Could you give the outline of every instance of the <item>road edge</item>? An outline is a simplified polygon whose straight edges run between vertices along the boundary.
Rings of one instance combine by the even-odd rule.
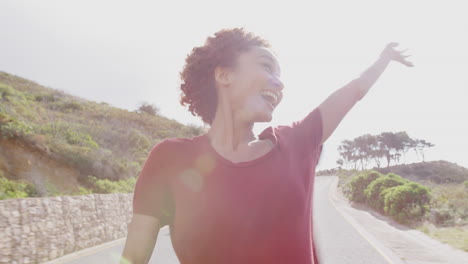
[[[382,255],[387,262],[391,264],[406,264],[398,255],[389,248],[384,245],[376,238],[363,227],[350,215],[341,209],[337,206],[336,201],[340,201],[336,193],[340,190],[338,190],[338,176],[335,176],[335,178],[330,186],[329,192],[328,193],[328,197],[331,203],[334,207],[343,217],[347,222],[351,224],[362,237],[381,255]]]
[[[60,264],[68,262],[81,257],[95,253],[95,252],[103,250],[117,245],[125,242],[126,238],[126,237],[108,242],[89,248],[88,248],[68,254],[52,260],[45,262],[42,263],[45,264]]]

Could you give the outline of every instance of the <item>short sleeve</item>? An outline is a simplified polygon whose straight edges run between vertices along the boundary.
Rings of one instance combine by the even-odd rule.
[[[322,116],[320,112],[319,107],[314,108],[307,116],[300,120],[296,121],[291,124],[291,137],[293,137],[294,147],[303,154],[307,155],[311,153],[317,153],[320,155],[322,148],[321,142],[323,131],[323,127]]]
[[[140,214],[150,215],[158,218],[160,222],[160,228],[171,223],[174,208],[173,204],[171,191],[169,181],[169,176],[166,169],[164,160],[167,159],[167,152],[166,141],[162,141],[152,148],[137,179],[134,192],[133,201],[133,212]]]

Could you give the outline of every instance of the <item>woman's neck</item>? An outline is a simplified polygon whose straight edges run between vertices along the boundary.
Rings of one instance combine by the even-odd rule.
[[[257,140],[257,138],[253,132],[253,123],[244,123],[239,121],[235,116],[229,107],[219,107],[211,126],[207,133],[209,137],[212,144],[225,151],[232,152],[242,149],[248,146],[250,142]]]

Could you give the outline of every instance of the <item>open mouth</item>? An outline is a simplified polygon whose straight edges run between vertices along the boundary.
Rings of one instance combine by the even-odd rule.
[[[272,104],[274,103],[275,99],[273,97],[264,95],[261,95],[264,99]]]
[[[262,98],[269,104],[274,107],[275,107],[275,104],[277,101],[276,95],[269,91],[265,91],[261,93]]]
[[[274,108],[274,101],[275,101],[272,97],[268,96],[262,95],[262,97],[268,105],[269,105]]]

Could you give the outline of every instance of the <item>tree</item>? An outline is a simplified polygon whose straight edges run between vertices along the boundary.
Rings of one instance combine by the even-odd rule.
[[[361,164],[361,170],[364,170],[367,165],[367,162],[371,155],[371,151],[370,146],[371,138],[372,136],[368,134],[361,136],[354,139],[354,140],[358,154],[358,158]]]
[[[344,162],[343,159],[339,158],[341,159],[339,159],[335,162],[339,165],[339,169],[341,169],[341,167],[342,167]],[[468,185],[468,180],[467,182],[467,187]]]
[[[434,145],[424,140],[411,139],[405,131],[395,133],[391,132],[384,132],[376,136],[368,134],[363,135],[351,140],[344,140],[338,148],[338,150],[342,158],[340,164],[337,160],[338,165],[348,164],[353,165],[354,169],[357,169],[359,162],[362,170],[366,169],[369,162],[373,160],[380,169],[380,161],[383,156],[387,161],[387,167],[389,167],[393,160],[395,164],[399,164],[402,156],[405,163],[406,156],[405,154],[411,149],[415,150],[417,155],[419,153],[423,154],[423,149],[434,146]]]
[[[356,162],[358,159],[358,157],[355,152],[355,145],[353,141],[349,140],[344,140],[340,146],[339,145],[338,150],[340,154],[343,158],[344,159],[342,160],[348,164],[353,164],[354,162],[354,169],[356,169]]]
[[[402,131],[395,134],[398,140],[397,141],[398,143],[395,150],[396,152],[395,158],[397,163],[400,163],[400,158],[402,155],[405,159],[406,158],[405,154],[406,154],[409,149],[410,149],[412,144],[412,140],[408,135],[406,132]]]
[[[435,145],[425,140],[415,139],[412,143],[412,147],[413,147],[417,155],[420,154],[421,154],[422,157],[422,161],[425,162],[424,159],[424,148],[428,148],[436,146]]]
[[[401,144],[399,142],[399,138],[394,133],[390,132],[383,132],[378,136],[379,140],[382,144],[381,145],[382,149],[387,160],[387,167],[391,166],[390,165],[391,160],[395,157],[395,152],[399,149],[400,149]]]
[[[385,155],[385,152],[383,148],[382,147],[382,142],[380,142],[378,137],[376,135],[375,139],[376,143],[375,143],[376,145],[371,148],[373,148],[372,155],[373,158],[378,168],[382,167],[381,166],[380,162],[382,157],[386,156]]]
[[[160,112],[158,111],[160,111],[158,107],[152,104],[151,104],[144,102],[139,106],[137,112],[141,113],[143,112],[154,116]]]

